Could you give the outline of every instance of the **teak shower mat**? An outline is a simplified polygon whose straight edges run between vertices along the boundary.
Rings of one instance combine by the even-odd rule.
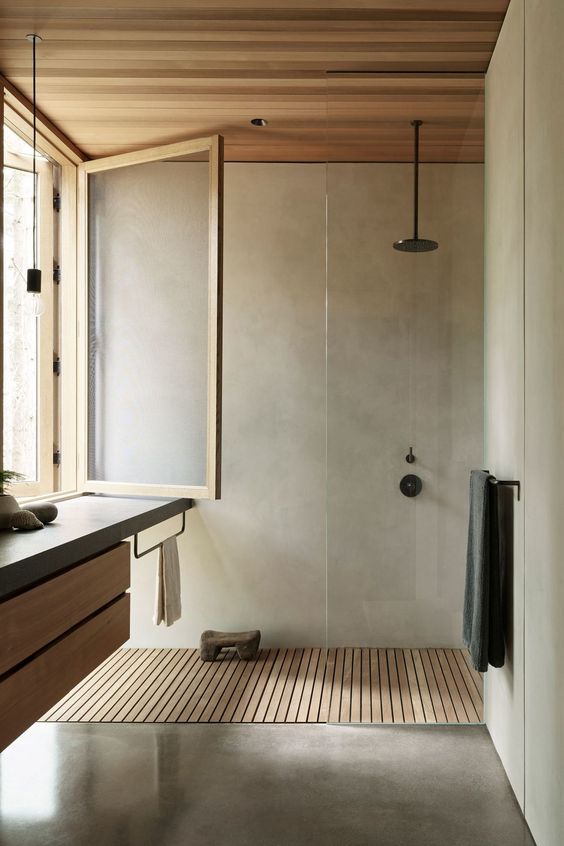
[[[471,668],[465,649],[394,649],[354,648],[262,649],[254,662],[240,661],[234,652],[225,652],[214,662],[202,662],[196,649],[123,649],[117,651],[84,680],[41,719],[48,722],[199,723],[321,723],[325,722],[407,724],[444,723],[458,724],[479,723],[483,720],[482,677]]]

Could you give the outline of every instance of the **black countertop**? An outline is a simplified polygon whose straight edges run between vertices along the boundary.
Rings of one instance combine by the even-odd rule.
[[[85,559],[96,555],[135,534],[192,508],[192,500],[183,498],[118,497],[102,495],[87,495],[56,503],[59,513],[57,519],[40,530],[26,532],[10,530],[0,531],[0,600],[31,586]]]

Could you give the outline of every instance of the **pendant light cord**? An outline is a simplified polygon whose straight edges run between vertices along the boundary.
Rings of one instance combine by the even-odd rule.
[[[36,40],[36,36],[33,36],[32,43],[32,62],[33,84],[33,268],[36,269],[37,265],[37,201],[36,156]]]

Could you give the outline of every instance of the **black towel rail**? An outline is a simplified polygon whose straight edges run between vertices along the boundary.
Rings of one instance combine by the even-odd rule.
[[[142,552],[139,552],[138,545],[138,534],[135,534],[134,539],[134,555],[136,559],[139,559],[162,546],[162,541]],[[184,533],[186,526],[186,511],[182,511],[182,526],[180,531],[169,537],[177,537]]]
[[[517,487],[517,500],[520,501],[521,491],[521,482],[517,480],[499,480],[493,477],[489,480],[491,484],[499,485]],[[486,472],[490,471],[483,471]]]

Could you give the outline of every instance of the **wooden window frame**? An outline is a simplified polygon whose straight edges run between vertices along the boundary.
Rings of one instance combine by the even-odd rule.
[[[222,346],[222,260],[223,238],[223,138],[215,135],[84,162],[78,166],[78,384],[77,399],[78,421],[78,486],[80,492],[128,495],[186,497],[198,499],[219,499],[221,495],[221,388]],[[201,154],[208,153],[209,177],[209,247],[208,270],[208,336],[206,484],[197,486],[99,481],[88,478],[88,326],[88,176],[92,174],[125,167]]]
[[[52,279],[52,266],[54,251],[53,226],[53,164],[48,160],[38,159],[36,163],[38,194],[38,258],[43,280],[41,297],[45,308],[38,321],[37,332],[37,376],[36,397],[37,419],[36,444],[37,454],[36,469],[37,479],[26,480],[10,485],[10,492],[15,496],[32,497],[52,492],[54,488],[53,446],[54,442],[54,414],[57,388],[53,371],[53,352],[55,341],[54,294]],[[4,165],[11,169],[32,173],[33,167],[31,160],[4,150]]]
[[[58,383],[59,396],[58,410],[59,420],[57,445],[61,451],[62,462],[58,472],[57,491],[52,490],[39,495],[29,488],[12,490],[22,504],[31,499],[64,499],[77,495],[77,418],[76,395],[77,318],[76,299],[76,250],[77,164],[85,159],[76,148],[42,116],[38,114],[37,127],[37,147],[59,166],[61,203],[59,215],[59,248],[57,256],[62,272],[62,280],[58,290],[59,310],[59,323],[50,347],[50,358],[53,353],[53,344],[62,362],[62,372]],[[32,137],[32,113],[29,102],[9,83],[0,76],[0,87],[3,93],[0,115],[3,127],[4,123],[31,143]],[[3,260],[0,264],[0,330],[3,322]],[[3,363],[3,344],[0,348],[0,398],[2,395]],[[3,425],[2,403],[0,399],[0,455],[2,455]],[[3,196],[0,188],[0,226],[3,226]],[[3,133],[0,137],[0,155],[4,156]],[[52,463],[53,442],[52,438],[49,450]]]

